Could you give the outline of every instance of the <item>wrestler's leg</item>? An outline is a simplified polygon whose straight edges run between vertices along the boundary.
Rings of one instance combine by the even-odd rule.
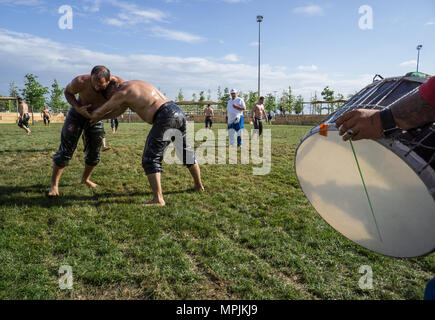
[[[175,150],[179,159],[183,161],[183,164],[187,166],[194,181],[194,185],[193,190],[198,191],[205,191],[201,179],[200,168],[197,162],[194,152],[187,142],[187,131],[186,118],[181,110],[181,112],[176,114],[179,116],[176,122],[178,124],[176,128],[180,130],[182,135],[182,145],[180,146],[175,145]]]
[[[162,170],[162,163],[164,152],[170,142],[163,140],[165,129],[157,123],[155,122],[147,138],[144,151],[142,158],[142,165],[145,171],[153,193],[153,199],[144,204],[146,206],[164,206],[165,202],[163,196],[160,179]]]
[[[94,183],[90,180],[92,174],[95,168],[100,161],[100,152],[102,145],[103,138],[105,135],[104,128],[104,124],[101,120],[100,122],[94,125],[85,129],[83,137],[85,157],[85,170],[84,170],[81,183],[86,185],[92,188],[98,187],[98,185]]]
[[[51,183],[51,187],[48,193],[49,198],[50,197],[54,197],[59,196],[58,185],[61,177],[65,168],[63,167],[59,167],[54,163],[53,165]]]
[[[59,148],[57,152],[53,157],[53,166],[51,182],[51,186],[47,196],[54,197],[59,195],[58,186],[60,179],[65,167],[67,166],[72,157],[75,150],[77,146],[78,141],[83,130],[82,123],[84,120],[77,112],[71,109],[67,116],[62,129],[61,138],[61,142]]]

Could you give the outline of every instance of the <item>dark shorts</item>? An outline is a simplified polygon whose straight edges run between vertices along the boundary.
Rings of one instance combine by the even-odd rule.
[[[50,118],[47,116],[45,116],[43,117],[44,123],[48,122],[49,123],[50,122]]]
[[[262,119],[255,118],[254,121],[254,129],[259,130],[259,135],[262,135],[263,127],[263,123]]]
[[[153,122],[153,126],[150,131],[146,141],[145,149],[142,158],[142,165],[145,171],[146,175],[162,172],[162,162],[164,155],[166,149],[172,141],[175,145],[176,156],[188,167],[190,167],[197,163],[195,156],[193,151],[187,143],[186,126],[186,117],[182,109],[172,101],[162,105],[154,116]],[[166,131],[169,134],[165,137]],[[175,129],[171,133],[170,129]]]
[[[30,118],[29,114],[25,114],[24,116],[23,114],[23,119],[18,121],[18,125],[20,128],[27,127],[28,129],[29,125],[28,123]]]
[[[56,165],[61,168],[67,166],[73,155],[78,143],[80,136],[82,136],[84,147],[85,159],[85,163],[90,166],[96,166],[100,160],[100,151],[102,144],[102,138],[105,138],[104,124],[102,120],[93,126],[89,126],[89,119],[87,119],[81,115],[72,107],[69,111],[63,126],[61,136],[61,142],[57,153],[53,156],[53,160]]]
[[[211,129],[213,124],[212,118],[211,116],[206,116],[205,121],[206,128],[210,127]]]
[[[115,119],[111,119],[111,127],[112,129],[115,128],[117,129],[119,124],[119,121],[116,117]]]

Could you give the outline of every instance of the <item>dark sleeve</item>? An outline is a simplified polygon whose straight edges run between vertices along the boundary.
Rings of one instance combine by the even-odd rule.
[[[428,103],[434,107],[435,107],[435,77],[431,77],[427,82],[420,86],[419,90],[420,94]]]

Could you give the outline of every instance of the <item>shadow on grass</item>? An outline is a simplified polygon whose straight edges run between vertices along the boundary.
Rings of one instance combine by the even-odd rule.
[[[11,153],[36,153],[51,152],[55,152],[56,150],[51,148],[47,148],[45,149],[17,149],[13,150],[9,149],[4,150],[0,150],[0,154]]]
[[[45,185],[38,184],[40,185],[28,186],[0,186],[0,206],[11,207],[21,206],[47,208],[60,207],[66,207],[81,204],[87,204],[97,206],[104,204],[135,204],[135,201],[132,201],[131,197],[148,197],[152,196],[152,192],[148,191],[149,192],[140,191],[120,193],[118,192],[109,192],[99,193],[92,195],[78,195],[70,194],[66,195],[61,192],[61,196],[54,198],[49,198],[47,195],[48,187]],[[193,192],[190,188],[186,190],[178,190],[165,192],[164,195],[183,194]],[[136,204],[140,205],[144,201],[136,201]],[[60,188],[67,186],[73,186],[71,185],[60,185]],[[20,195],[23,193],[31,193],[31,195]]]

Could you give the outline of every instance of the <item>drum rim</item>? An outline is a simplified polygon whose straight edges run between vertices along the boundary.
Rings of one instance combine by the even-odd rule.
[[[370,139],[373,141],[377,142],[386,149],[392,152],[409,166],[424,184],[428,192],[432,197],[435,203],[435,172],[430,165],[419,174],[415,168],[406,160],[410,157],[405,157],[397,152],[398,146],[394,144],[396,143],[408,149],[410,148],[399,141],[388,138],[383,138],[379,139]],[[367,247],[366,247],[347,237],[333,226],[327,222],[314,206],[309,198],[307,197],[299,178],[297,168],[297,158],[298,152],[303,143],[310,137],[319,134],[320,129],[320,125],[319,125],[309,131],[301,140],[295,152],[294,163],[296,177],[300,186],[302,191],[312,207],[322,218],[330,226],[344,237],[354,243],[370,251],[387,256],[397,258],[414,258],[427,256],[435,252],[435,247],[429,252],[421,255],[413,256],[395,256],[377,252]],[[417,157],[415,161],[426,162],[421,157],[412,150],[410,154]],[[429,182],[427,178],[431,177],[434,184],[432,193],[429,187]],[[326,130],[329,132],[340,131],[335,126],[331,126]],[[429,174],[421,174],[427,172],[428,169]],[[395,147],[389,147],[394,145]]]

